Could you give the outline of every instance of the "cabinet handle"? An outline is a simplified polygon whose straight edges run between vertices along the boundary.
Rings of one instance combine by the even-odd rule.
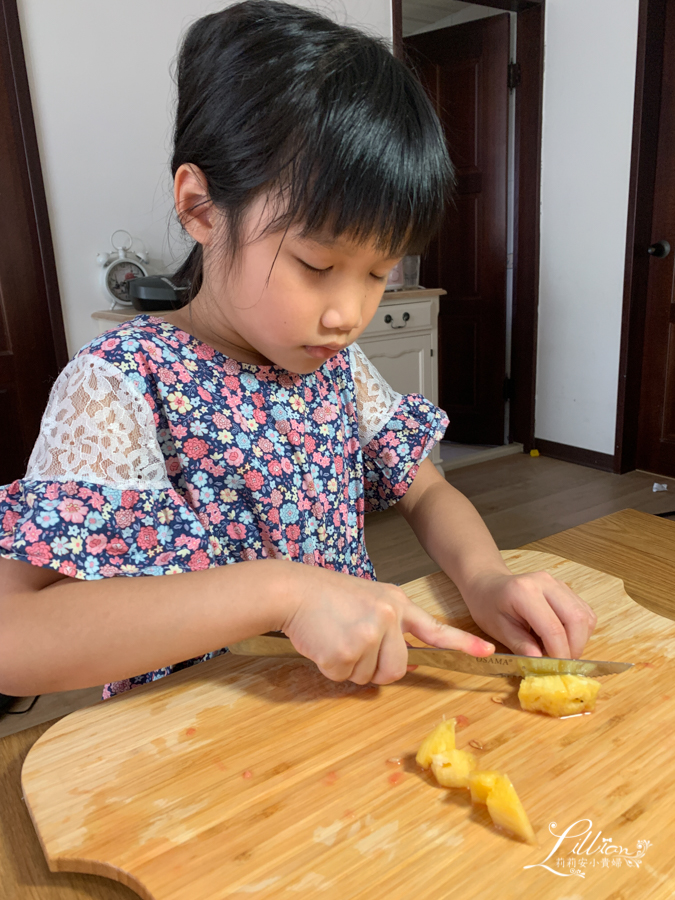
[[[400,325],[393,325],[393,317],[388,313],[384,318],[385,324],[390,324],[392,329],[401,329],[405,328],[407,324],[410,319],[410,314],[407,312],[403,312],[402,319],[404,324]]]

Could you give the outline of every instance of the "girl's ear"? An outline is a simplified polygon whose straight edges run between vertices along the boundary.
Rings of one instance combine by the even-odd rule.
[[[207,245],[212,242],[215,223],[214,209],[209,193],[205,175],[199,167],[191,164],[182,164],[178,169],[174,178],[174,194],[175,206],[179,220],[190,236],[197,242],[203,245]]]

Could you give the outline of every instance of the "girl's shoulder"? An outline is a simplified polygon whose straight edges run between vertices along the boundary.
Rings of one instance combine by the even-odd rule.
[[[193,340],[190,335],[158,317],[145,314],[141,314],[126,322],[122,323],[98,336],[80,349],[75,356],[95,355],[114,363],[116,359],[130,360],[136,354],[157,359],[162,356],[177,358],[184,356],[195,356],[188,347]]]
[[[201,355],[193,337],[158,317],[145,314],[140,315],[105,332],[81,348],[63,372],[61,376],[68,378],[84,369],[92,369],[101,373],[113,373],[125,384],[147,395],[156,395],[163,380],[175,381],[178,373],[181,377],[192,378],[188,373],[196,374]]]

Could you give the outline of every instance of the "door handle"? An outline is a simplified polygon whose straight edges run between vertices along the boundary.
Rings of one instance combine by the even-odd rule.
[[[671,250],[671,246],[668,241],[662,240],[653,244],[648,248],[647,252],[654,257],[659,259],[667,257]]]
[[[393,325],[393,317],[389,314],[386,315],[384,319],[385,324],[390,324],[392,329],[401,329],[405,328],[410,318],[409,312],[403,312],[402,319],[404,324],[400,325]]]

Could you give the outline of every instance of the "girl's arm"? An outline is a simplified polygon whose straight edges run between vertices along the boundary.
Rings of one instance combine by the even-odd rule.
[[[560,658],[578,658],[598,620],[591,608],[566,585],[544,572],[513,576],[507,568],[486,526],[473,505],[438,473],[430,460],[426,458],[421,465],[412,485],[397,505],[413,529],[424,549],[457,585],[476,623],[487,633],[520,655],[541,656],[541,650],[531,631],[540,637],[548,655]]]
[[[119,577],[90,581],[77,580],[22,562],[0,557],[0,693],[23,696],[87,687],[127,678],[186,660],[269,630],[283,630],[301,653],[314,660],[327,677],[339,681],[390,683],[406,674],[407,652],[402,632],[411,632],[434,646],[460,649],[475,655],[489,655],[495,647],[470,634],[441,624],[409,600],[400,588],[283,560],[256,560],[189,573],[159,576]]]

